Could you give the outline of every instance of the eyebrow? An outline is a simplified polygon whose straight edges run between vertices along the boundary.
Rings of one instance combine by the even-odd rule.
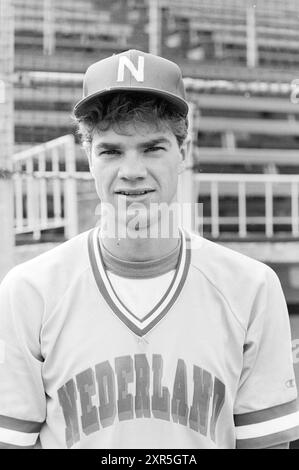
[[[171,145],[171,141],[165,137],[161,137],[159,138],[155,138],[147,141],[141,144],[140,143],[140,147],[148,147],[153,146],[159,144],[164,144]]]
[[[110,150],[112,149],[121,148],[122,146],[122,144],[118,143],[113,143],[103,142],[96,145],[94,146],[95,150],[106,149]]]
[[[158,144],[165,144],[169,146],[171,145],[171,141],[168,138],[164,137],[159,137],[161,138],[156,138],[148,140],[138,145],[138,147],[143,148],[154,146]],[[114,143],[108,142],[102,142],[100,143],[99,143],[94,147],[96,151],[102,149],[108,150],[115,149],[120,149],[124,147],[122,142],[112,142]]]

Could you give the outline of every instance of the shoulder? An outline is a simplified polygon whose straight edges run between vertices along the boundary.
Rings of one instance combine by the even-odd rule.
[[[232,276],[234,277],[235,282],[246,282],[250,281],[256,284],[263,282],[264,278],[270,276],[277,276],[272,269],[264,263],[233,250],[222,245],[204,238],[194,233],[190,233],[191,247],[192,256],[191,259],[191,264],[197,269],[208,276],[213,280],[219,282]]]
[[[205,280],[208,284],[211,291],[213,291],[225,301],[246,330],[250,315],[257,309],[266,304],[270,296],[274,295],[283,299],[283,296],[279,280],[275,272],[266,264],[204,238],[194,233],[190,233],[191,247],[191,258],[190,269],[194,276],[198,276],[198,280]]]
[[[1,284],[2,289],[13,289],[17,288],[20,293],[24,287],[37,291],[41,293],[49,291],[51,287],[59,286],[63,289],[72,279],[88,268],[88,248],[87,239],[90,231],[81,234],[65,242],[54,248],[12,268],[5,277]]]

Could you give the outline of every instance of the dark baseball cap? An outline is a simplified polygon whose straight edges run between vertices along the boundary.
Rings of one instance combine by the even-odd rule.
[[[137,50],[129,50],[119,54],[116,54],[92,64],[87,70],[84,77],[83,88],[83,98],[74,106],[74,113],[76,117],[79,117],[87,111],[89,106],[95,98],[107,96],[107,95],[124,91],[145,92],[162,98],[176,106],[179,111],[185,116],[188,114],[188,105],[185,98],[185,90],[181,71],[177,64],[164,58]]]

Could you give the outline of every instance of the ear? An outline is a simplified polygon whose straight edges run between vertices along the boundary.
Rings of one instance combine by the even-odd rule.
[[[180,150],[182,157],[183,161],[185,161],[185,162],[189,160],[191,149],[191,138],[188,136],[181,147]]]
[[[181,174],[185,169],[186,163],[187,161],[188,163],[191,150],[191,140],[188,136],[187,138],[183,144],[180,148],[181,160],[180,164],[179,162],[178,173]]]

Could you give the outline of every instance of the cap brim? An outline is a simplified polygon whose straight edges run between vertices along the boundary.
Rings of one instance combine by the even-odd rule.
[[[188,113],[188,103],[184,99],[177,96],[171,93],[159,90],[152,88],[128,87],[111,87],[111,88],[99,91],[92,94],[84,98],[77,103],[74,107],[74,115],[78,118],[87,112],[89,107],[96,98],[106,96],[110,94],[116,94],[122,92],[129,91],[141,93],[146,93],[163,98],[171,103],[176,106],[181,113],[186,117]]]

